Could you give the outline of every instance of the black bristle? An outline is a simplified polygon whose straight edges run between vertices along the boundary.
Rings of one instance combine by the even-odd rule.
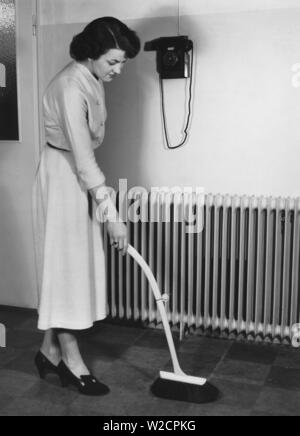
[[[156,396],[162,398],[179,401],[183,401],[188,402],[201,404],[202,403],[208,403],[216,401],[220,397],[220,393],[218,389],[208,382],[206,382],[203,386],[182,382],[180,382],[158,378],[151,387],[151,392]]]

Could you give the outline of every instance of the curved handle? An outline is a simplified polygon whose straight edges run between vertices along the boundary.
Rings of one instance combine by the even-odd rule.
[[[140,266],[144,272],[150,283],[162,320],[172,360],[174,371],[177,375],[186,375],[181,369],[178,360],[174,343],[172,335],[171,330],[167,317],[167,315],[163,299],[159,289],[155,278],[151,270],[148,265],[140,254],[129,244],[127,251],[129,255],[133,257]]]
[[[157,283],[153,274],[150,268],[143,258],[138,252],[138,251],[129,244],[128,247],[128,251],[127,249],[128,254],[134,258],[137,263],[138,263],[144,272],[149,281],[156,301],[162,300],[162,296],[158,287]]]

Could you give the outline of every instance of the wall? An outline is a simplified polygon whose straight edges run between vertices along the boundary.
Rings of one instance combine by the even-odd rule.
[[[106,139],[97,154],[98,161],[108,178],[109,183],[116,187],[119,178],[127,178],[129,185],[156,186],[191,185],[202,186],[211,193],[247,194],[283,196],[299,196],[300,90],[292,86],[292,65],[300,62],[300,12],[298,0],[199,0],[180,0],[180,34],[187,34],[194,40],[196,57],[192,128],[188,144],[179,150],[169,151],[164,146],[157,75],[155,71],[155,54],[142,52],[136,61],[130,62],[123,76],[107,86],[107,104],[109,114]],[[88,9],[84,0],[41,0],[40,59],[40,77],[42,89],[58,69],[68,61],[68,45],[73,35],[81,30],[84,24],[98,16],[115,15],[137,30],[143,42],[161,36],[178,34],[177,0],[152,0],[102,1],[90,0]],[[184,115],[185,81],[169,81],[165,82],[169,131],[174,145],[180,138]]]
[[[127,177],[130,185],[156,186],[163,185],[202,185],[210,192],[249,193],[270,195],[299,196],[299,139],[300,89],[292,86],[291,66],[300,62],[300,37],[298,0],[222,0],[180,0],[182,17],[180,23],[181,33],[187,33],[196,43],[196,79],[192,130],[189,142],[182,150],[168,151],[164,149],[160,115],[158,85],[153,53],[142,53],[136,61],[131,62],[123,76],[107,87],[107,103],[109,114],[106,140],[97,156],[112,185],[117,185],[118,177]],[[28,307],[36,307],[36,289],[34,269],[31,217],[31,189],[38,156],[35,131],[34,42],[31,31],[33,0],[18,0],[18,32],[19,92],[22,141],[0,144],[0,304]],[[55,72],[68,60],[67,48],[70,38],[94,17],[111,14],[124,19],[140,33],[143,42],[155,37],[177,33],[177,0],[149,0],[107,1],[89,0],[89,9],[83,0],[65,0],[41,0],[40,5],[40,83],[42,89]],[[183,113],[180,108],[185,89],[183,81],[166,82],[169,123],[173,139],[177,139]]]
[[[35,167],[35,129],[34,122],[33,54],[32,23],[31,0],[17,0],[17,11],[18,27],[17,32],[19,93],[21,137],[21,142],[0,142],[0,239],[0,304],[25,307],[36,307],[36,289],[33,258],[33,245],[31,215],[31,189]]]

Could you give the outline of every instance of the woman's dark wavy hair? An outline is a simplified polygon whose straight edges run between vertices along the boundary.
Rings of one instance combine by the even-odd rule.
[[[137,56],[141,47],[140,39],[134,31],[130,29],[123,23],[117,19],[112,17],[104,17],[95,20],[88,24],[82,32],[74,37],[70,46],[70,54],[73,59],[77,61],[84,61],[89,58],[95,60],[97,59],[111,49],[119,48],[125,52],[126,56],[131,59]]]

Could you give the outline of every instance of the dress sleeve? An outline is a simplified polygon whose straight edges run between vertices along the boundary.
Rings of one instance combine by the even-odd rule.
[[[87,106],[84,94],[79,88],[76,82],[68,81],[57,97],[59,117],[61,122],[64,135],[72,151],[74,156],[77,173],[87,190],[89,190],[105,183],[105,177],[96,161],[90,132],[87,119]]]

